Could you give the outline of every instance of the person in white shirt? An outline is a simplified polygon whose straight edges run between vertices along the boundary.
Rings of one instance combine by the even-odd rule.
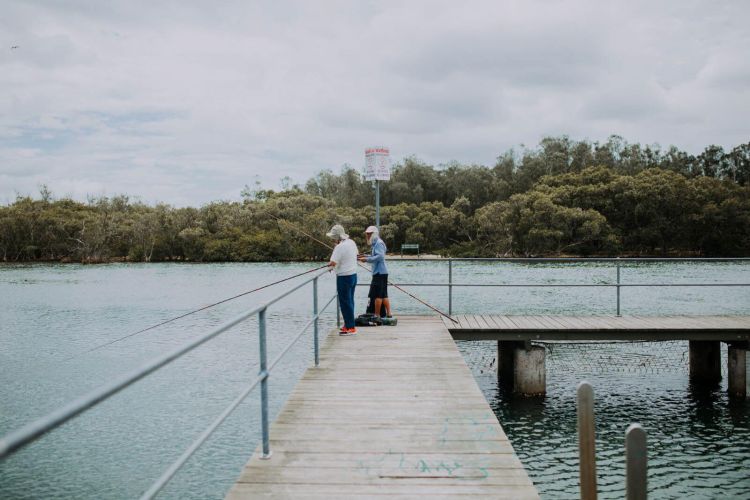
[[[328,265],[336,270],[337,280],[337,293],[344,324],[339,333],[341,335],[352,335],[356,334],[354,315],[354,294],[357,282],[357,260],[358,250],[355,242],[349,238],[341,224],[336,224],[326,235],[337,242],[332,254]]]

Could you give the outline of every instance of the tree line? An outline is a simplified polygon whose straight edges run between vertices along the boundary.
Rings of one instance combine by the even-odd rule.
[[[493,167],[452,163],[435,167],[410,157],[394,168],[390,182],[381,183],[381,234],[392,251],[398,251],[402,243],[418,243],[423,251],[453,256],[657,255],[662,256],[747,256],[750,249],[750,142],[725,152],[720,146],[708,146],[700,155],[692,156],[673,147],[663,150],[657,145],[630,144],[615,135],[605,143],[575,142],[566,137],[544,138],[536,148],[504,152]],[[341,223],[364,249],[363,231],[374,220],[373,187],[355,170],[345,166],[338,175],[325,169],[302,186],[285,185],[279,192],[244,186],[241,202],[218,201],[198,208],[177,208],[165,204],[147,205],[124,196],[93,197],[84,202],[56,198],[43,186],[38,197],[21,196],[0,210],[0,257],[4,261],[188,261],[197,262],[325,259],[331,251],[303,233],[322,239],[332,223]]]

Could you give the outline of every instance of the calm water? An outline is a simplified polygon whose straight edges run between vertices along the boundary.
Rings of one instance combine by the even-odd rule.
[[[548,356],[548,395],[544,398],[514,398],[497,385],[493,371],[495,348],[494,343],[460,342],[459,346],[518,453],[544,498],[574,498],[578,495],[575,423],[575,386],[583,377],[593,383],[596,393],[598,471],[601,498],[623,498],[624,431],[631,422],[640,422],[649,434],[649,488],[657,498],[750,497],[750,403],[727,400],[725,380],[716,390],[692,390],[687,383],[686,343],[608,345],[601,347],[555,346]],[[304,263],[191,265],[166,264],[89,266],[63,265],[0,266],[0,435],[193,338],[230,317],[278,294],[279,288],[265,290],[91,352],[86,350],[182,313],[314,266]],[[130,498],[139,496],[257,374],[257,323],[251,319],[60,428],[0,464],[0,496],[7,498]],[[222,498],[258,442],[258,393],[254,392],[185,466],[162,493],[164,498]],[[614,314],[615,290],[595,288],[456,288],[453,303],[455,312],[578,314]],[[622,294],[623,314],[749,314],[750,288],[695,288],[626,288]],[[611,283],[616,275],[612,267],[604,264],[554,264],[534,265],[462,263],[453,267],[454,283]],[[623,266],[622,283],[750,283],[750,263],[653,263]],[[269,310],[269,355],[272,359],[308,320],[312,305],[310,288],[302,289]],[[289,353],[271,375],[272,416],[277,413],[294,384],[313,358],[308,334]],[[390,262],[392,279],[402,282],[447,282],[447,263]],[[393,289],[392,298],[396,314],[429,313],[427,309]],[[447,307],[447,289],[434,287],[414,288],[410,290],[440,307]],[[334,280],[326,275],[320,282],[321,299],[333,294]],[[366,290],[360,287],[356,304],[363,309]],[[332,310],[325,318],[326,327],[335,324]],[[370,279],[361,273],[360,283]]]

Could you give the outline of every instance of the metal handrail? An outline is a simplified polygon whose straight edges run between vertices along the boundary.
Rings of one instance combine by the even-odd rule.
[[[622,262],[638,262],[642,261],[651,262],[677,262],[698,261],[719,262],[742,261],[750,261],[750,257],[638,257],[542,257],[538,258],[532,257],[498,257],[494,258],[488,257],[462,257],[416,258],[412,257],[404,258],[399,257],[393,259],[392,262],[406,261],[413,262],[423,262],[427,261],[436,262],[458,261],[465,262],[499,261],[508,262]]]
[[[448,262],[448,283],[398,283],[397,286],[428,287],[448,287],[448,315],[453,315],[453,287],[505,287],[528,288],[564,288],[571,287],[604,288],[608,287],[616,288],[616,315],[621,316],[621,288],[630,287],[748,287],[750,283],[621,283],[621,264],[628,262],[689,262],[693,261],[708,262],[750,262],[750,257],[732,258],[713,257],[699,258],[552,258],[451,258],[402,258],[392,261],[423,262],[429,261],[433,263]],[[531,263],[566,263],[591,262],[612,263],[616,264],[616,283],[578,283],[574,284],[558,283],[453,283],[453,262],[508,262]],[[359,286],[368,286],[364,284]]]
[[[476,284],[466,283],[393,283],[394,286],[431,287],[439,286],[468,287],[619,287],[687,287],[720,286],[735,287],[750,286],[750,283],[651,283],[642,283],[620,284],[612,283],[590,284],[542,284],[530,283],[486,284],[480,283]],[[369,287],[370,283],[358,283],[357,286],[364,287]]]
[[[151,498],[173,477],[176,472],[259,383],[262,387],[261,400],[262,414],[263,454],[265,458],[271,456],[268,441],[268,405],[267,380],[273,368],[313,323],[314,327],[315,366],[319,365],[318,320],[327,307],[338,297],[335,293],[320,311],[318,310],[317,285],[318,278],[329,270],[324,270],[249,311],[238,315],[202,336],[188,343],[146,363],[111,382],[91,391],[68,404],[0,438],[0,459],[5,458],[23,447],[143,378],[256,314],[259,316],[260,364],[259,375],[219,416],[198,438],[164,473],[145,494],[143,498]],[[313,317],[267,368],[265,360],[266,356],[265,314],[269,306],[298,290],[313,281]]]
[[[305,332],[313,322],[318,320],[320,316],[338,295],[334,295],[314,317],[303,327],[297,335],[277,357],[266,370],[264,375],[260,375],[249,385],[240,394],[204,431],[186,450],[154,483],[141,497],[142,500],[153,498],[169,481],[184,464],[213,433],[218,427],[251,392],[258,384],[267,378],[273,368],[288,351],[299,339]],[[315,366],[319,364],[316,357]]]

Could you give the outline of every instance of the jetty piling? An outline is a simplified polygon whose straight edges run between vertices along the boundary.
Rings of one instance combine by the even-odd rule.
[[[714,385],[719,383],[722,377],[721,372],[721,353],[719,341],[705,340],[694,340],[689,342],[689,371],[691,382],[700,385]]]
[[[594,392],[591,384],[586,381],[581,381],[577,388],[577,419],[579,450],[579,471],[581,500],[597,500],[597,479],[596,472],[594,398]]]
[[[731,342],[728,347],[728,389],[729,395],[738,398],[746,398],[747,394],[747,374],[746,355],[748,347],[748,342]]]
[[[626,431],[625,437],[626,445],[626,500],[647,500],[647,438],[645,430],[638,424],[631,424]]]

